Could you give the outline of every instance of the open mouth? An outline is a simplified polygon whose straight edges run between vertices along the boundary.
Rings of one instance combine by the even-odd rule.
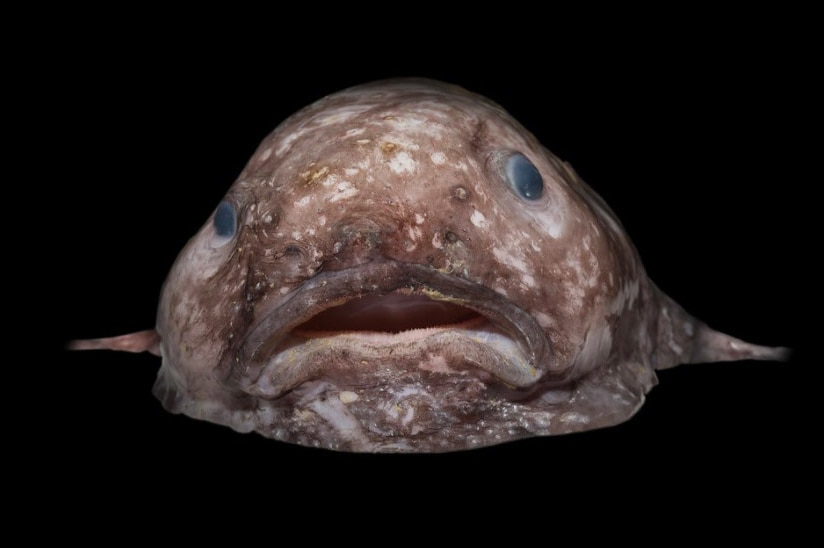
[[[356,331],[390,333],[400,333],[411,330],[436,328],[442,326],[462,323],[482,317],[479,313],[471,309],[444,301],[435,300],[424,295],[406,295],[399,292],[387,295],[367,295],[353,299],[342,305],[324,310],[296,328],[296,332],[311,334],[315,332],[347,332]]]
[[[378,369],[409,368],[437,357],[447,371],[470,369],[512,387],[528,387],[541,378],[549,367],[550,353],[545,334],[529,314],[500,294],[473,282],[445,274],[424,265],[388,261],[370,263],[339,271],[322,272],[306,282],[287,298],[259,313],[260,320],[247,333],[236,352],[226,358],[228,377],[256,395],[276,397],[310,379],[331,375],[368,376]]]

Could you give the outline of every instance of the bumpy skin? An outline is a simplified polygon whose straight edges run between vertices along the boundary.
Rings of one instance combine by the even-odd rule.
[[[181,252],[163,289],[157,325],[163,362],[154,391],[168,410],[294,443],[350,451],[451,451],[499,443],[524,437],[566,433],[616,424],[632,416],[656,381],[654,370],[690,361],[781,357],[780,351],[750,345],[713,331],[684,312],[649,281],[635,251],[613,213],[579,177],[496,104],[457,87],[432,81],[405,80],[373,83],[331,95],[293,115],[265,139],[225,198],[238,213],[238,233],[228,240],[217,235],[211,219]],[[308,333],[297,327],[320,311],[371,295],[416,296],[462,306],[479,314],[462,323],[395,333],[344,330]],[[512,153],[524,154],[538,169],[546,186],[538,201],[523,200],[507,183],[502,164]]]

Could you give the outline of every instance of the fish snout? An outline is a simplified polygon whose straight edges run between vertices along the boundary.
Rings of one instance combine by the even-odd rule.
[[[341,222],[333,232],[333,240],[331,246],[332,256],[336,259],[332,262],[337,264],[339,268],[346,268],[393,256],[397,246],[395,235],[398,231],[398,222],[386,219],[372,218],[364,216],[356,219],[348,219]]]

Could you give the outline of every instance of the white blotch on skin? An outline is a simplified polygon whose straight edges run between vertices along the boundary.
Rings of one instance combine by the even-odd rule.
[[[419,396],[424,396],[430,398],[430,394],[425,390],[421,388],[414,386],[405,386],[397,390],[392,390],[392,394],[398,400],[404,399],[410,396],[418,395]]]
[[[579,368],[579,371],[589,371],[603,363],[606,357],[610,354],[612,347],[612,333],[609,325],[595,325],[588,331],[584,344],[575,360],[575,367]]]
[[[542,312],[537,312],[533,315],[539,325],[545,329],[553,328],[554,322],[552,318],[548,315]]]
[[[392,158],[389,162],[389,166],[392,171],[397,174],[410,173],[415,171],[417,164],[413,158],[405,151],[400,151],[392,157]]]
[[[354,128],[346,131],[345,136],[346,137],[352,137],[360,135],[364,133],[365,132],[365,128]]]
[[[320,126],[331,125],[337,125],[341,124],[363,112],[370,109],[370,105],[353,104],[353,105],[342,106],[336,109],[316,115],[312,120],[316,124]]]
[[[504,297],[508,297],[508,292],[506,288],[502,286],[497,286],[492,289],[497,293],[503,295]]]
[[[419,364],[419,368],[428,371],[436,373],[449,374],[453,373],[455,371],[448,366],[447,362],[444,356],[438,355],[430,355],[430,359],[427,361]]]
[[[328,173],[328,168],[324,167],[321,171],[322,173],[317,177],[324,177],[321,181],[324,187],[330,188],[338,184],[340,180],[336,175]]]
[[[332,203],[345,199],[351,198],[359,193],[359,190],[353,187],[352,184],[347,181],[345,181],[338,184],[337,189],[337,193],[333,194],[329,201]]]
[[[573,394],[572,390],[560,389],[553,390],[549,390],[542,395],[540,399],[544,402],[551,405],[555,405],[569,401]]]
[[[550,211],[536,217],[542,227],[549,236],[556,239],[560,236],[563,230],[563,224],[558,220],[554,214]]]
[[[439,124],[432,124],[430,118],[425,116],[421,117],[414,117],[410,115],[399,117],[394,115],[386,117],[385,123],[403,134],[422,134],[433,139],[440,139],[444,128]]]
[[[513,267],[523,274],[530,275],[530,271],[525,261],[520,257],[516,257],[509,251],[496,246],[492,250],[494,255],[498,262],[504,265]]]
[[[623,286],[613,301],[610,307],[610,312],[613,314],[619,314],[628,308],[630,308],[634,305],[640,291],[640,285],[636,280],[627,285]]]
[[[350,391],[341,391],[339,394],[339,399],[345,404],[351,403],[358,400],[359,398],[358,394],[354,392]]]
[[[358,144],[364,145],[369,143],[372,141],[369,139],[360,139],[355,142]]]
[[[425,221],[425,217],[423,215],[419,214],[415,214],[415,220],[416,224],[421,224]]]
[[[278,157],[282,156],[285,152],[289,150],[294,142],[305,134],[308,130],[305,129],[296,131],[286,136],[276,150],[276,154]]]
[[[356,168],[346,168],[344,173],[348,176],[354,176],[360,173],[360,169]]]
[[[408,425],[410,421],[414,418],[415,411],[415,407],[409,406],[406,411],[406,413],[404,417],[403,417],[401,421],[404,426]]]
[[[435,152],[430,155],[431,161],[436,165],[441,165],[445,164],[447,160],[446,155],[442,152]]]
[[[564,281],[562,285],[564,293],[567,295],[569,306],[567,309],[568,312],[576,312],[580,310],[583,305],[583,300],[586,295],[584,288],[579,284],[574,282]]]
[[[560,416],[559,420],[565,424],[587,424],[590,422],[590,418],[582,414],[575,412],[566,412]]]
[[[324,400],[318,399],[311,402],[308,407],[323,419],[337,431],[339,435],[345,439],[361,441],[364,437],[360,427],[360,423],[348,411],[340,400],[336,401],[330,398]]]
[[[575,273],[576,277],[575,283],[580,286],[580,289],[586,288],[595,288],[598,284],[600,269],[597,259],[593,253],[578,248],[575,252],[571,253],[565,260],[564,263],[568,268],[569,271]]]
[[[532,288],[536,286],[535,281],[533,276],[525,274],[521,278],[522,281],[527,287]]]
[[[261,154],[260,159],[261,162],[265,162],[271,155],[273,151],[272,147],[268,147],[268,148],[264,150]]]
[[[311,197],[309,196],[305,196],[299,200],[295,202],[294,201],[294,206],[297,207],[304,207],[308,205],[311,201]]]
[[[470,218],[471,223],[479,228],[486,228],[486,220],[484,215],[478,210],[474,210]]]

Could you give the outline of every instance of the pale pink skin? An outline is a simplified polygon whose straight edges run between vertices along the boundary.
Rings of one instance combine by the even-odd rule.
[[[660,292],[648,279],[635,250],[612,212],[567,164],[558,159],[495,103],[454,86],[424,80],[399,80],[359,86],[322,99],[290,117],[265,139],[225,198],[238,210],[239,232],[229,240],[216,235],[211,218],[181,252],[164,286],[156,330],[110,339],[77,342],[74,347],[153,351],[164,357],[154,391],[168,410],[294,443],[351,451],[450,451],[494,444],[525,437],[566,433],[617,424],[633,416],[656,381],[654,370],[694,361],[784,358],[787,351],[752,345],[711,330]],[[292,333],[292,329],[320,311],[350,302],[341,310],[355,326],[360,316],[448,317],[431,327],[392,333],[370,327],[353,330],[333,317]],[[506,182],[502,164],[511,153],[522,153],[539,169],[545,185],[541,200],[525,201]]]

